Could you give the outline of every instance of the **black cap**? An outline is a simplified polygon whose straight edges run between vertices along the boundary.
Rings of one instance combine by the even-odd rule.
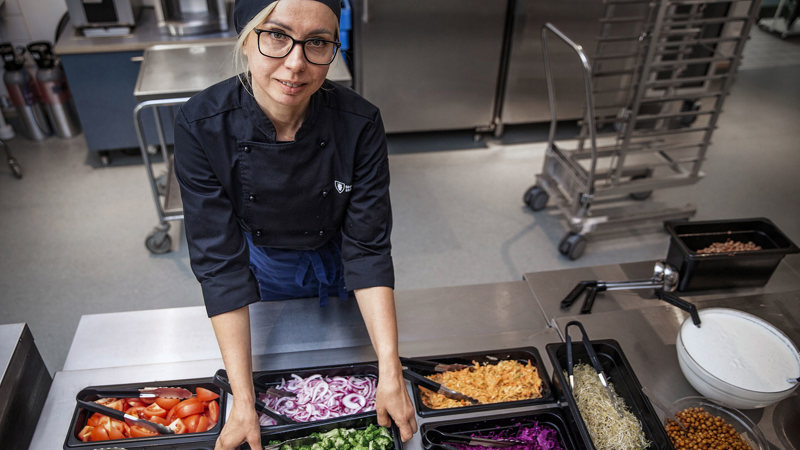
[[[276,0],[235,0],[233,15],[236,32],[240,33],[246,24],[261,11]],[[341,0],[315,0],[328,6],[339,20],[341,15]]]

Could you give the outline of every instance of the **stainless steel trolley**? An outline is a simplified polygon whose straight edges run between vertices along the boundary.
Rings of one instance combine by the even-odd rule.
[[[701,168],[724,101],[733,83],[744,45],[754,21],[761,0],[605,0],[605,12],[600,21],[601,31],[594,56],[591,61],[582,47],[549,23],[542,28],[542,45],[551,116],[550,129],[543,170],[536,178],[536,183],[525,192],[523,200],[534,211],[543,210],[552,198],[567,219],[569,231],[558,244],[558,251],[573,260],[579,258],[585,249],[588,235],[601,229],[690,217],[697,211],[693,204],[671,207],[646,201],[656,189],[695,184],[703,175]],[[557,116],[554,85],[551,72],[547,40],[552,33],[573,50],[581,62],[586,96],[585,116],[581,123],[581,130],[574,139],[556,141]]]

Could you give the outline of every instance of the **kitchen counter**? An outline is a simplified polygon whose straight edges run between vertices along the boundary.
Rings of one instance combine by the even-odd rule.
[[[402,356],[419,357],[533,346],[541,353],[549,376],[553,373],[544,346],[562,341],[559,331],[569,319],[580,319],[592,339],[617,339],[631,363],[639,381],[665,403],[695,393],[679,371],[674,343],[678,327],[687,314],[667,304],[623,291],[603,294],[618,300],[599,297],[595,305],[609,307],[587,315],[555,314],[559,302],[578,280],[603,278],[620,281],[649,276],[653,262],[611,265],[526,275],[523,281],[396,292],[400,348]],[[75,395],[86,386],[208,377],[223,366],[212,330],[202,307],[83,316],[63,370],[56,374],[30,448],[53,449],[63,444],[75,404]],[[316,299],[281,302],[267,302],[251,305],[254,370],[292,369],[376,360],[355,301],[332,300],[326,308],[318,308]],[[740,309],[759,315],[785,331],[795,342],[799,341],[800,276],[791,264],[783,261],[766,287],[685,297],[700,307],[723,306]],[[746,413],[759,424],[775,448],[787,448],[786,441],[796,445],[799,438],[784,426],[793,422],[800,407],[797,394],[774,406]],[[177,346],[158,345],[159,337],[139,333],[136,346],[127,345],[124,356],[110,339],[93,339],[108,334],[119,321],[160,329],[164,325],[181,344]],[[485,411],[418,419],[419,425],[428,421],[487,416]],[[404,448],[422,449],[419,433]],[[100,358],[91,358],[79,350],[88,344]],[[519,407],[502,412],[523,412],[531,408]]]

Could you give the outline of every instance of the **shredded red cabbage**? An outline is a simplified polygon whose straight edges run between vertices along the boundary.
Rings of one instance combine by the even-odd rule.
[[[283,379],[276,387],[283,390],[296,393],[296,398],[284,397],[280,398],[263,393],[259,393],[259,399],[273,409],[298,422],[310,422],[371,411],[375,409],[375,393],[377,385],[377,379],[369,376],[338,376],[330,377],[317,374],[304,378],[293,373],[290,380]],[[274,419],[260,413],[260,425],[265,426],[276,425]]]
[[[518,445],[506,448],[509,450],[563,450],[557,430],[551,427],[534,422],[527,422],[524,424],[517,424],[513,427],[495,432],[483,433],[475,433],[470,436],[475,437],[480,437],[494,439],[513,439],[522,441],[527,443],[527,445]],[[486,447],[478,446],[472,446],[464,444],[449,444],[460,450],[486,450]]]

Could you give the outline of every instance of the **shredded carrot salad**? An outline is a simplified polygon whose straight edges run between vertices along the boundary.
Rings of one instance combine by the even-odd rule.
[[[462,370],[439,373],[427,376],[431,380],[435,381],[452,390],[462,393],[483,403],[496,403],[537,398],[541,397],[542,381],[535,366],[528,360],[527,365],[513,360],[505,360],[495,364],[481,365],[473,361],[474,366]],[[420,386],[421,399],[426,406],[433,409],[439,409],[466,406],[470,404],[465,400],[454,400]]]

